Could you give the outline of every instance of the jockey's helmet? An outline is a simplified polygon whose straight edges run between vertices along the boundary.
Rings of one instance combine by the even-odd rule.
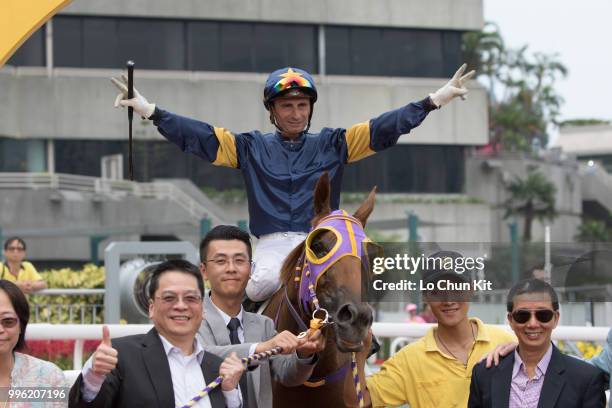
[[[298,68],[287,67],[275,71],[270,74],[265,84],[263,102],[268,111],[272,101],[276,98],[284,96],[303,97],[309,98],[311,102],[311,108],[317,99],[317,91],[312,76],[307,72]]]

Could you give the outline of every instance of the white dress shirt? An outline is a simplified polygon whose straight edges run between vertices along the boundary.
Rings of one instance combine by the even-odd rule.
[[[183,406],[194,397],[206,386],[201,366],[204,355],[204,350],[197,336],[194,341],[194,353],[188,356],[184,355],[180,349],[174,346],[165,338],[161,335],[159,335],[167,357],[170,369],[175,401],[175,405],[179,407]],[[90,402],[96,397],[102,386],[105,376],[93,372],[92,367],[92,357],[90,357],[82,369],[83,380],[82,393],[84,400]],[[242,397],[240,392],[237,388],[230,391],[223,391],[227,407],[230,408],[238,408],[242,406]],[[207,395],[196,403],[193,407],[200,408],[211,408],[211,404],[209,396]]]
[[[241,306],[239,313],[235,317],[239,320],[240,324],[237,331],[238,337],[241,343],[245,343],[244,333],[243,316],[243,307]],[[221,316],[226,326],[228,325],[232,317],[227,314],[222,310],[214,304],[214,301],[210,301]],[[259,343],[253,343],[249,349],[249,355],[253,355]]]
[[[238,337],[241,343],[244,343],[244,336],[243,313],[243,307],[241,306],[240,310],[236,317],[239,320],[240,324],[237,331]],[[219,313],[223,319],[226,326],[230,323],[231,317],[214,304],[211,297],[211,302],[215,308]],[[315,360],[315,353],[312,356],[304,358],[298,357],[298,362],[301,364],[308,365],[312,364]],[[249,349],[249,355],[253,355],[259,343],[253,343]],[[251,364],[256,366],[260,361],[256,361]]]

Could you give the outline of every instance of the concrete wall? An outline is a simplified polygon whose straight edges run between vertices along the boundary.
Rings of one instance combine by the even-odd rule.
[[[52,77],[47,77],[44,68],[6,67],[0,70],[0,136],[48,139],[65,138],[104,140],[127,139],[127,124],[126,113],[111,106],[117,93],[108,78],[121,74],[120,70],[76,69],[55,69]],[[265,74],[157,71],[140,70],[136,74],[135,85],[148,100],[176,113],[205,120],[214,125],[225,127],[236,133],[254,129],[273,130],[261,101]],[[429,79],[326,76],[317,78],[320,96],[315,106],[312,129],[317,130],[324,126],[345,127],[367,120],[389,110],[423,98],[444,84],[447,79]],[[487,143],[487,106],[485,88],[472,80],[469,98],[465,101],[457,100],[438,111],[432,112],[424,123],[409,136],[401,137],[400,143],[479,145]],[[134,138],[139,139],[161,138],[151,122],[136,119],[134,125]]]
[[[557,211],[559,215],[551,225],[551,238],[553,242],[564,242],[573,241],[578,226],[581,222],[582,202],[581,180],[578,170],[577,163],[568,161],[562,162],[537,160],[527,157],[509,155],[502,157],[472,157],[466,160],[466,194],[471,197],[476,197],[486,202],[492,207],[491,238],[498,242],[509,242],[508,224],[511,220],[504,220],[503,216],[505,212],[501,206],[508,197],[505,186],[517,176],[522,178],[526,176],[528,167],[538,168],[557,188],[555,203]],[[537,241],[542,241],[544,237],[544,225],[535,220],[532,230],[532,240]],[[518,218],[520,234],[522,234],[523,220]]]
[[[105,245],[111,240],[138,240],[141,235],[174,235],[181,239],[197,244],[199,237],[199,221],[192,218],[185,210],[168,200],[145,199],[134,197],[125,197],[121,199],[72,191],[60,191],[53,189],[34,190],[4,189],[0,197],[0,224],[4,235],[21,235],[28,242],[28,259],[65,260],[90,260],[90,235],[110,236],[108,240],[100,245],[99,254],[101,260]]]
[[[79,14],[136,16],[142,17],[182,18],[305,23],[318,24],[369,25],[375,26],[437,28],[461,30],[479,30],[484,25],[482,0],[314,0],[307,1],[293,0],[181,0],[177,1],[159,0],[106,0],[102,1],[76,0],[60,14]]]

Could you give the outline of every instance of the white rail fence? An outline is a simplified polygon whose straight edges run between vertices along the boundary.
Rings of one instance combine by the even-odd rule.
[[[83,346],[85,340],[100,340],[102,333],[102,325],[68,324],[31,324],[27,327],[26,340],[50,340],[65,339],[76,340],[73,354],[73,370],[81,370],[83,363]],[[373,333],[379,338],[398,338],[402,341],[422,337],[432,325],[426,324],[386,323],[376,322],[373,325]],[[578,341],[586,341],[605,342],[609,328],[605,327],[560,326],[553,333],[553,340]],[[110,324],[109,326],[111,337],[120,337],[129,335],[146,333],[153,326],[149,324],[136,324],[132,325]],[[510,327],[505,325],[496,326],[511,331]]]

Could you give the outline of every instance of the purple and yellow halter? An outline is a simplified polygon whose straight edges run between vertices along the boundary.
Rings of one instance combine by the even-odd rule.
[[[310,302],[312,302],[313,313],[320,309],[319,302],[316,296],[316,289],[318,281],[327,271],[332,266],[342,258],[348,256],[356,257],[361,260],[363,253],[363,243],[369,241],[363,229],[361,222],[343,210],[336,210],[324,218],[314,227],[305,240],[304,260],[301,271],[297,268],[295,282],[299,281],[299,303],[306,314],[310,309]],[[333,248],[324,256],[320,258],[311,250],[312,241],[324,230],[330,231],[336,235],[336,241]]]

